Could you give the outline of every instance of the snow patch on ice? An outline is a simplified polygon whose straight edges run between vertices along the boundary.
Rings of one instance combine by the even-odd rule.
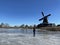
[[[60,36],[59,38],[53,35],[49,35],[43,34],[38,35],[35,37],[34,38],[32,34],[27,34],[15,33],[11,33],[13,34],[9,33],[8,34],[6,33],[0,33],[0,45],[60,45]]]

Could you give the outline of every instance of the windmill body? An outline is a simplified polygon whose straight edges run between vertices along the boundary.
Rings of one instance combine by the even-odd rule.
[[[48,21],[46,17],[44,17],[43,22],[43,23],[47,23],[48,25]]]

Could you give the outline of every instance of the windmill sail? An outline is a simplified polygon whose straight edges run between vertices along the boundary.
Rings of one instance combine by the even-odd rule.
[[[42,16],[44,16],[44,13],[42,11]]]
[[[40,21],[44,19],[45,18],[41,18],[41,19],[38,20]]]

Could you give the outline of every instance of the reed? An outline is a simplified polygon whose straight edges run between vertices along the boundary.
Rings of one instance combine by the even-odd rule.
[[[51,31],[60,31],[60,27],[41,27],[40,29]]]

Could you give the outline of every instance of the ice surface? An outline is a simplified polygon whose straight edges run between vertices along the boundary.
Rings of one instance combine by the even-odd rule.
[[[27,34],[23,33],[0,33],[0,45],[60,45],[60,34],[36,34],[35,38],[34,36],[33,38],[33,34],[29,34],[25,33]]]
[[[30,34],[25,35],[27,34],[23,34],[17,33],[19,34],[14,33],[16,34],[12,34],[8,33],[10,34],[5,33],[1,33],[0,36],[0,45],[60,45],[60,37],[55,37],[57,36],[43,34],[41,35],[42,34],[35,36],[37,37],[33,37],[32,34],[28,35]]]

